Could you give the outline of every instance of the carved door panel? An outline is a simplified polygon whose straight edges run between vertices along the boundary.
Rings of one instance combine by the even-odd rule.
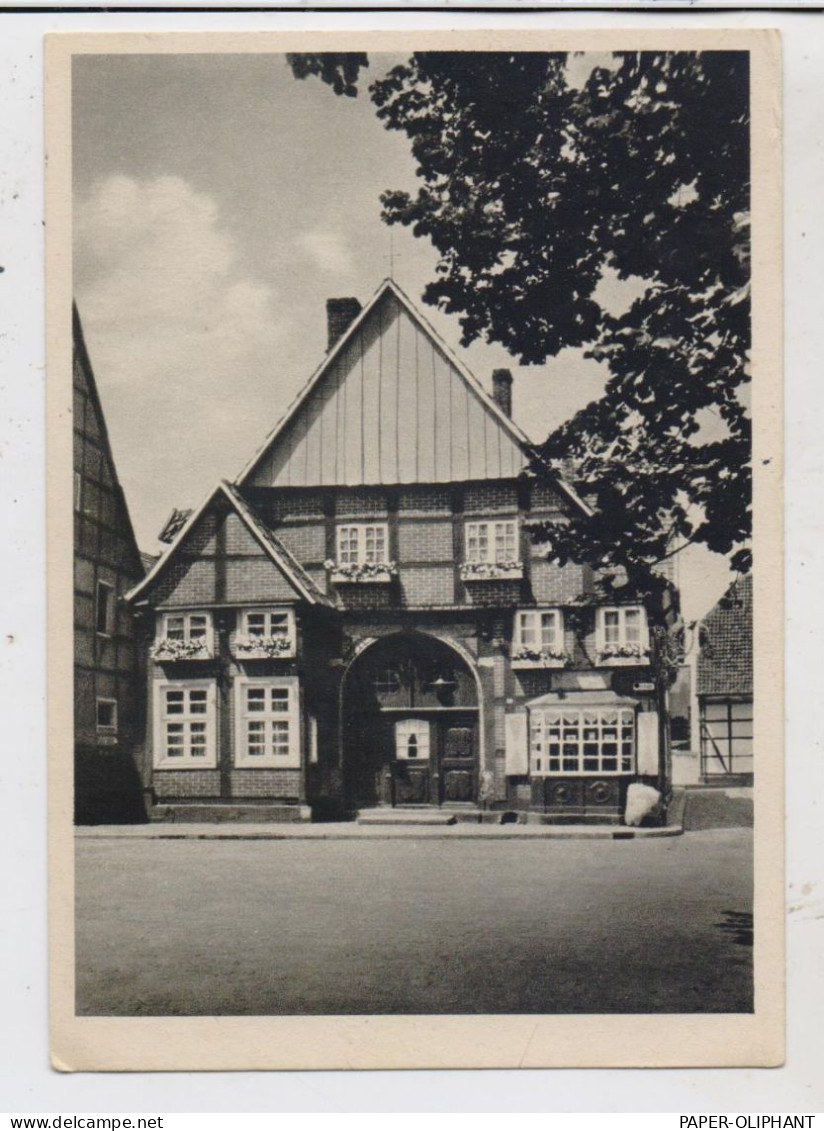
[[[475,726],[465,725],[447,725],[443,732],[443,742],[440,769],[440,782],[441,802],[474,802],[476,796]]]

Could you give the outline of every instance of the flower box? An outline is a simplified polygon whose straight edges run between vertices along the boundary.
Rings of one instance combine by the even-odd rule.
[[[510,580],[520,580],[523,576],[523,561],[506,561],[497,563],[483,562],[463,562],[460,567],[460,577],[463,582],[476,582]]]
[[[241,660],[256,659],[280,659],[293,657],[295,653],[295,642],[290,636],[250,636],[246,634],[238,634],[234,639],[233,651],[236,658]]]
[[[397,565],[393,562],[382,562],[342,564],[329,560],[324,563],[325,567],[329,572],[330,581],[334,584],[354,584],[358,583],[385,584],[391,582],[397,574]]]
[[[538,669],[560,669],[570,664],[570,657],[563,653],[554,652],[545,650],[540,651],[526,648],[521,648],[512,653],[511,660],[511,667],[515,670]]]
[[[649,664],[649,650],[639,645],[625,645],[600,650],[598,655],[599,663],[604,666],[645,666]]]
[[[213,659],[213,653],[209,644],[204,640],[184,641],[164,638],[157,641],[151,651],[151,655],[154,660],[160,662],[171,662]]]

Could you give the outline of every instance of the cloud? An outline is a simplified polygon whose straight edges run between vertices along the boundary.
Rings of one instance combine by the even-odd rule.
[[[282,330],[273,288],[247,271],[241,246],[224,224],[217,203],[179,177],[165,176],[142,180],[120,175],[103,179],[77,206],[75,216],[75,288],[80,314],[101,392],[124,488],[132,484],[134,496],[197,501],[219,475],[234,475],[261,439],[260,403],[271,387]]]
[[[151,358],[160,370],[188,369],[191,380],[205,379],[278,335],[272,287],[245,276],[239,251],[229,234],[220,227],[218,208],[212,199],[195,191],[180,177],[161,177],[142,183],[127,176],[113,176],[100,183],[77,210],[76,230],[77,290],[84,321],[94,335],[105,335],[114,346],[127,332],[133,344],[139,342],[144,360]]]
[[[295,240],[297,247],[304,252],[317,268],[329,274],[342,275],[352,270],[353,257],[346,240],[340,233],[328,230],[315,229],[299,234]]]

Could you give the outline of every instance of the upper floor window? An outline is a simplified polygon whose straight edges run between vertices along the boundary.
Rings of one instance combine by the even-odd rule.
[[[531,649],[559,651],[563,649],[564,641],[562,612],[557,609],[532,609],[519,611],[515,615],[514,646]]]
[[[511,563],[518,558],[518,537],[517,522],[512,520],[489,522],[469,522],[466,526],[466,562],[500,564]]]
[[[74,511],[79,513],[82,509],[82,476],[80,472],[76,471],[74,473]]]
[[[331,572],[333,582],[389,582],[396,572],[395,563],[389,560],[389,548],[388,525],[384,523],[343,524],[337,528],[337,559],[327,561],[325,565]]]
[[[155,712],[155,765],[161,768],[214,768],[216,764],[216,705],[214,680],[196,680],[156,683]]]
[[[649,653],[648,633],[645,610],[639,606],[620,606],[609,608],[599,608],[597,615],[597,647],[600,659],[608,661],[622,661],[643,660]]]
[[[112,634],[114,623],[114,587],[109,583],[98,580],[96,588],[95,623],[96,632],[100,635],[108,636]]]
[[[351,524],[337,527],[337,564],[342,565],[354,565],[384,563],[388,557],[388,524]]]
[[[208,658],[212,655],[212,622],[210,613],[163,613],[160,624],[160,633],[153,652],[153,658],[163,660]]]
[[[294,615],[291,609],[251,609],[242,611],[239,617],[238,630],[235,640],[235,651],[242,658],[275,658],[294,655],[295,647],[295,636]]]
[[[465,528],[465,559],[460,568],[461,577],[465,581],[497,580],[510,578],[519,579],[523,572],[523,563],[518,557],[519,539],[517,522],[513,520],[502,521],[468,522]]]
[[[96,722],[98,735],[105,737],[115,737],[117,733],[117,700],[108,698],[96,698]]]

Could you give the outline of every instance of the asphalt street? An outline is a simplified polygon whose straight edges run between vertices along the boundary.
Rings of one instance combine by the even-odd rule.
[[[389,840],[78,840],[76,859],[77,1012],[82,1015],[240,1015],[414,1013],[548,1013],[741,1012],[752,1008],[751,927],[751,829],[710,828],[673,838],[619,841],[393,839]]]

